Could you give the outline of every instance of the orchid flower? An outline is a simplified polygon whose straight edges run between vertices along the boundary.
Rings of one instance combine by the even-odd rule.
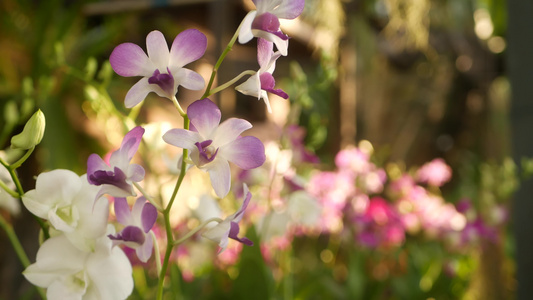
[[[258,100],[263,99],[267,107],[269,113],[272,113],[267,92],[275,94],[285,99],[289,97],[282,89],[274,89],[275,85],[275,80],[272,74],[275,68],[276,61],[280,56],[279,52],[273,53],[273,43],[263,39],[258,39],[258,62],[260,66],[260,69],[246,81],[240,85],[236,87],[236,90],[246,95],[257,97]]]
[[[204,237],[218,243],[220,248],[219,253],[225,250],[228,244],[229,238],[233,239],[241,243],[250,246],[254,245],[252,241],[245,237],[239,238],[238,236],[240,229],[239,224],[250,201],[252,195],[249,191],[245,183],[244,186],[244,200],[239,210],[235,213],[229,216],[215,226],[206,230],[202,235]]]
[[[150,232],[157,219],[157,209],[143,197],[139,197],[130,211],[126,198],[116,198],[114,204],[114,208],[116,216],[118,222],[125,226],[123,230],[114,235],[109,235],[109,238],[114,241],[115,244],[122,242],[127,246],[136,250],[136,253],[139,259],[143,262],[147,262],[151,255],[154,241]]]
[[[115,197],[123,197],[136,195],[131,182],[139,182],[144,178],[145,172],[142,166],[135,164],[130,164],[131,160],[138,149],[140,143],[145,130],[138,125],[126,134],[119,149],[111,154],[109,161],[109,165],[105,163],[103,159],[96,154],[91,154],[88,159],[87,166],[87,175],[89,183],[99,186],[102,186],[98,195],[108,194]]]
[[[117,74],[127,77],[136,76],[144,76],[137,83],[130,88],[125,98],[125,107],[130,108],[140,103],[150,92],[154,92],[158,95],[172,100],[175,96],[179,85],[192,90],[201,90],[205,84],[203,77],[190,69],[183,68],[183,66],[197,60],[204,55],[207,45],[207,39],[205,35],[196,29],[190,29],[182,32],[176,36],[169,51],[166,41],[162,33],[155,30],[149,33],[146,39],[147,50],[148,56],[138,45],[131,43],[124,43],[117,46],[110,55],[110,62],[113,69]]]
[[[208,99],[194,101],[188,108],[188,115],[191,125],[191,130],[179,129],[172,129],[163,135],[164,141],[172,145],[190,150],[190,158],[197,167],[208,172],[210,176],[211,182],[217,196],[222,198],[226,196],[230,189],[231,179],[229,161],[244,169],[251,169],[261,166],[265,160],[265,151],[262,142],[255,137],[249,136],[239,137],[242,132],[253,127],[247,120],[231,118],[220,124],[221,113],[218,107]]]
[[[37,253],[36,262],[27,267],[22,274],[33,284],[47,289],[46,295],[48,299],[105,299],[109,300],[120,299],[126,299],[131,293],[133,289],[132,266],[124,252],[119,247],[111,248],[111,242],[107,237],[103,236],[96,241],[96,248],[92,251],[83,251],[71,244],[64,234],[47,239],[41,246]],[[110,224],[107,232],[113,232]]]
[[[36,188],[25,193],[22,197],[22,202],[29,211],[38,217],[45,219],[49,221],[53,229],[64,233],[69,241],[81,250],[90,250],[95,248],[94,241],[105,234],[109,212],[107,200],[99,201],[95,202],[98,192],[98,188],[89,184],[85,175],[80,176],[69,170],[60,169],[39,174],[36,181]]]
[[[243,21],[240,28],[238,40],[242,44],[246,43],[251,40],[254,36],[265,39],[276,44],[277,49],[282,53],[280,55],[287,56],[288,42],[289,37],[280,30],[280,23],[279,19],[294,19],[302,13],[305,4],[305,0],[252,0],[256,6],[257,10],[250,11]]]

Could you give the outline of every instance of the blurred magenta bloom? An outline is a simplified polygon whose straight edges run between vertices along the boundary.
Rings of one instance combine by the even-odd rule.
[[[191,130],[179,129],[172,129],[163,135],[164,141],[172,145],[190,150],[190,159],[199,168],[205,170],[209,173],[212,185],[218,197],[224,198],[228,193],[231,185],[231,175],[229,161],[244,169],[252,169],[260,166],[266,161],[265,152],[263,143],[255,137],[249,136],[240,137],[242,132],[253,127],[247,120],[231,118],[220,124],[221,113],[218,107],[208,98],[196,101],[188,107],[188,114],[191,125]]]
[[[236,90],[246,95],[257,97],[258,100],[263,99],[267,107],[268,112],[272,113],[267,91],[268,92],[275,94],[287,100],[289,97],[282,89],[275,89],[275,80],[272,74],[275,68],[276,61],[280,56],[279,52],[275,53],[273,51],[273,44],[263,39],[258,39],[258,53],[257,55],[260,69],[246,81],[240,85],[236,87]]]
[[[87,166],[87,178],[89,183],[101,187],[98,197],[106,193],[115,197],[124,197],[136,195],[131,182],[138,182],[144,179],[145,172],[144,168],[137,164],[130,164],[130,162],[137,151],[145,130],[141,127],[137,126],[127,133],[124,138],[119,149],[112,153],[109,160],[109,164],[106,164],[102,158],[96,154],[91,154],[88,159]]]
[[[361,215],[355,216],[354,220],[357,233],[356,235],[359,242],[365,246],[373,248],[381,246],[398,246],[402,244],[405,239],[405,230],[403,226],[398,213],[392,205],[391,205],[381,197],[372,197],[369,202],[365,212]]]
[[[270,42],[274,43],[283,56],[286,56],[288,52],[288,41],[289,37],[280,30],[280,23],[279,19],[294,19],[302,13],[305,4],[305,0],[252,0],[257,9],[249,12],[243,21],[239,33],[239,43],[244,44],[251,40],[254,36],[265,39]]]
[[[138,198],[130,211],[126,198],[115,198],[114,207],[117,220],[119,223],[125,226],[121,231],[113,235],[108,235],[109,238],[114,241],[114,244],[123,243],[127,246],[136,250],[137,256],[141,262],[146,262],[151,257],[154,242],[150,232],[156,221],[157,217],[157,209],[143,197]]]
[[[439,187],[451,179],[452,171],[450,167],[445,163],[443,159],[437,158],[423,165],[417,172],[416,177],[419,182],[426,183],[430,185]]]
[[[185,65],[197,60],[203,56],[207,47],[207,39],[205,35],[196,29],[187,29],[176,36],[169,51],[167,43],[162,33],[156,30],[149,33],[146,39],[147,55],[138,45],[131,43],[124,43],[117,46],[110,55],[110,62],[113,69],[117,74],[127,77],[136,76],[144,77],[130,88],[125,98],[125,107],[130,108],[140,103],[150,92],[154,92],[160,96],[171,99],[175,96],[179,85],[192,90],[201,90],[206,85],[202,76],[192,70],[184,68]]]
[[[229,216],[215,226],[206,230],[202,235],[204,237],[218,243],[220,248],[220,252],[223,252],[226,248],[228,244],[229,238],[230,238],[248,246],[252,246],[253,242],[245,237],[240,238],[238,235],[240,231],[239,223],[242,219],[245,211],[249,203],[252,196],[245,185],[244,190],[244,200],[239,210],[235,213]]]

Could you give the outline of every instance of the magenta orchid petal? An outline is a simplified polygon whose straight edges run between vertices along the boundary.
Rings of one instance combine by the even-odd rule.
[[[239,167],[246,170],[256,168],[260,166],[264,163],[266,159],[264,146],[262,142],[255,137],[251,136],[245,136],[235,140],[231,143],[224,146],[220,148],[220,152],[219,154],[229,161],[235,164]]]
[[[155,223],[157,219],[158,214],[156,209],[155,206],[148,202],[146,202],[143,207],[141,217],[142,228],[143,228],[145,233],[147,233],[151,230]]]
[[[140,126],[136,126],[136,127],[129,131],[125,136],[121,144],[120,150],[126,150],[128,162],[132,159],[134,155],[137,151],[142,139],[143,134],[145,133],[145,129]]]
[[[141,246],[136,249],[136,254],[140,261],[144,263],[146,263],[151,256],[153,248],[153,244],[154,242],[151,234],[147,234],[145,237],[145,241]]]
[[[200,135],[205,138],[209,138],[220,123],[221,117],[221,113],[219,109],[212,101],[207,98],[200,100],[196,101],[189,106],[187,110],[188,115],[191,123],[193,124]]]
[[[165,70],[168,66],[169,58],[169,51],[167,43],[164,36],[160,31],[154,30],[149,33],[146,38],[146,43],[148,56],[155,65],[157,69],[161,70]]]
[[[247,238],[246,237],[240,238],[238,236],[240,229],[238,224],[234,222],[231,222],[230,225],[230,230],[228,236],[230,238],[240,242],[248,246],[253,246],[253,242]]]
[[[260,75],[261,89],[268,92],[275,94],[285,99],[287,99],[290,97],[283,90],[279,89],[274,89],[275,84],[275,80],[273,76],[269,73],[264,73]]]
[[[153,64],[143,50],[138,45],[131,43],[124,43],[117,46],[110,55],[110,63],[114,71],[121,76],[127,77],[134,76],[149,76],[153,71]]]
[[[243,119],[234,118],[230,118],[220,124],[216,130],[214,134],[215,138],[212,143],[221,147],[233,141],[238,138],[241,133],[248,129],[252,128],[252,124],[249,122]]]
[[[182,129],[171,129],[163,135],[163,140],[167,143],[174,146],[191,150],[195,148],[195,143],[202,141],[202,137],[196,132],[188,130]]]
[[[154,85],[149,84],[147,77],[144,77],[135,84],[130,88],[125,97],[125,108],[131,108],[143,101],[150,92],[154,92]]]
[[[124,224],[131,224],[133,221],[130,209],[126,198],[115,198],[114,203],[114,209],[116,218],[119,223]]]
[[[181,67],[192,62],[197,60],[203,56],[206,50],[207,46],[207,38],[204,34],[199,31],[195,29],[189,29],[182,32],[176,36],[171,47],[170,54],[169,65],[176,65]]]
[[[141,228],[140,228],[136,226],[126,226],[123,230],[119,232],[114,235],[108,235],[108,237],[112,240],[118,241],[122,241],[129,244],[135,244],[142,245],[145,241],[145,235]]]
[[[248,206],[252,196],[252,194],[250,193],[246,184],[243,184],[243,191],[244,199],[240,209],[232,216],[233,220],[233,222],[236,222],[237,223],[241,221],[244,214],[244,212]]]
[[[219,159],[213,161],[209,166],[208,172],[210,176],[211,183],[215,192],[218,197],[223,198],[227,195],[230,189],[231,185],[231,174],[229,165],[227,160]]]
[[[194,90],[200,90],[204,88],[205,84],[204,78],[201,75],[194,71],[185,68],[181,68],[174,72],[173,72],[177,82],[179,82],[181,86],[182,86],[187,89]]]
[[[97,171],[102,170],[111,170],[111,168],[103,161],[101,157],[96,154],[92,154],[88,157],[87,166],[87,174],[93,174]],[[92,180],[91,176],[87,176],[88,182],[91,184],[96,185],[97,182]]]

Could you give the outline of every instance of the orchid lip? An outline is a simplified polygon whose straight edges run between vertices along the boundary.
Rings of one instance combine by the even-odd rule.
[[[108,184],[116,186],[124,190],[128,190],[130,186],[126,181],[126,175],[122,170],[115,166],[114,171],[98,170],[88,176],[88,179],[91,184],[98,186],[104,184]]]
[[[270,13],[266,12],[256,17],[252,24],[252,29],[261,30],[273,34],[277,36],[283,40],[287,40],[290,38],[280,30],[280,23],[278,18],[274,15]]]
[[[156,69],[153,74],[148,80],[149,85],[150,84],[155,84],[159,86],[163,91],[169,95],[173,95],[174,89],[174,78],[171,73],[168,67],[167,69],[168,74],[162,73],[158,70],[160,69]]]
[[[212,162],[215,158],[218,152],[218,147],[215,151],[214,149],[215,148],[211,146],[212,142],[212,140],[207,140],[200,143],[201,142],[196,142],[195,144],[197,147],[199,151],[200,161],[202,165]]]

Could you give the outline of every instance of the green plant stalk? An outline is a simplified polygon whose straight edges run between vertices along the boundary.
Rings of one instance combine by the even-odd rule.
[[[244,76],[248,75],[252,75],[256,74],[256,71],[248,70],[246,71],[244,71],[231,80],[222,85],[218,86],[218,87],[211,90],[210,90],[208,94],[201,98],[203,98],[208,97],[221,91],[227,88],[232,85],[239,80]]]
[[[25,269],[30,265],[30,261],[25,252],[12,226],[5,220],[0,213],[0,227],[2,227],[6,233],[14,249],[17,256],[22,264]],[[36,288],[42,299],[46,299],[45,291],[41,288],[37,287]]]
[[[178,240],[174,241],[174,246],[178,245],[182,243],[189,238],[201,230],[210,223],[213,222],[221,223],[223,220],[217,217],[213,217],[215,218],[211,218],[205,221]]]
[[[178,179],[172,195],[168,204],[163,211],[164,220],[165,224],[165,228],[167,239],[167,246],[164,259],[161,268],[159,275],[157,295],[157,300],[162,300],[163,295],[164,283],[165,276],[167,271],[170,257],[174,244],[174,240],[172,232],[172,228],[170,222],[170,211],[174,202],[180,187],[182,183],[186,173],[187,167],[186,157],[188,156],[188,149],[184,149],[182,159],[182,163],[179,177]],[[190,122],[187,115],[185,113],[184,118],[184,130],[189,130]]]
[[[5,191],[13,197],[15,198],[19,198],[21,196],[17,193],[19,192],[14,191],[7,186],[4,182],[0,180],[0,188],[4,189]]]
[[[219,68],[226,56],[232,48],[238,37],[240,29],[243,23],[242,21],[235,33],[225,49],[217,61],[212,71],[212,73],[205,92],[201,98],[202,99],[206,98],[207,97],[212,94],[211,92],[211,88],[213,84],[216,75]]]

